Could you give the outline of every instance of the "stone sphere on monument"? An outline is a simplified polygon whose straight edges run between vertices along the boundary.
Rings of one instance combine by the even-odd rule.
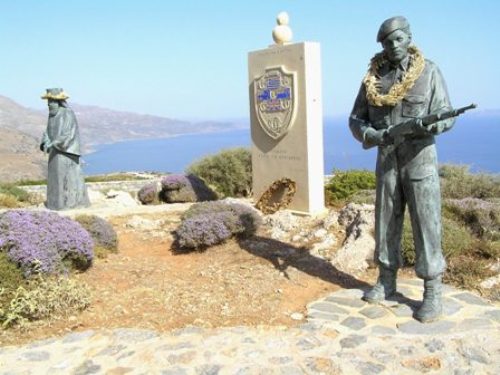
[[[280,12],[277,16],[277,26],[275,26],[272,33],[273,39],[276,44],[283,44],[291,42],[293,35],[291,28],[288,25],[289,21],[289,17],[287,12]]]

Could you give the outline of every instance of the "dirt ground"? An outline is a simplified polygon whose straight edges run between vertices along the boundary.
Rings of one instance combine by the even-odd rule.
[[[10,329],[0,333],[0,345],[12,345],[83,330],[122,327],[151,329],[159,331],[166,331],[191,325],[205,327],[272,325],[292,326],[305,321],[292,319],[292,313],[304,313],[307,304],[341,287],[364,286],[365,282],[337,270],[327,261],[310,255],[307,249],[270,239],[263,230],[254,237],[243,241],[233,240],[202,252],[178,253],[173,249],[171,232],[179,223],[179,214],[145,213],[138,216],[142,220],[162,222],[160,230],[148,230],[130,226],[130,220],[137,220],[138,215],[115,216],[109,219],[118,233],[119,241],[119,252],[104,259],[97,259],[92,268],[76,276],[89,285],[91,290],[91,306],[82,312],[68,317],[32,323],[27,330]],[[370,272],[362,277],[367,280],[374,279]]]

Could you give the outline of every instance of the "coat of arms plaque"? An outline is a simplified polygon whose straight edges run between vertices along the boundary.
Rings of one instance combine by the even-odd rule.
[[[276,140],[285,135],[292,126],[294,120],[296,108],[296,94],[295,90],[296,80],[295,73],[286,71],[282,66],[266,69],[265,74],[258,78],[254,82],[254,89],[255,109],[258,121],[264,132],[272,138]]]

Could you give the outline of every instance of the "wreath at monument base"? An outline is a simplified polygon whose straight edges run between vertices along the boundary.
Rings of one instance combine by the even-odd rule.
[[[256,203],[255,207],[265,214],[273,214],[279,210],[287,208],[291,202],[296,191],[296,182],[288,178],[281,178],[281,179],[274,181],[264,192]]]

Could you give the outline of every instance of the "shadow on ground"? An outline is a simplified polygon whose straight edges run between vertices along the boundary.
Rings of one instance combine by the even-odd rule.
[[[238,241],[241,248],[254,255],[267,260],[279,271],[283,273],[289,280],[287,269],[291,267],[328,282],[347,289],[367,289],[370,285],[338,269],[325,259],[311,255],[309,251],[306,247],[298,247],[276,240],[260,236],[254,236],[248,239],[243,239]]]

